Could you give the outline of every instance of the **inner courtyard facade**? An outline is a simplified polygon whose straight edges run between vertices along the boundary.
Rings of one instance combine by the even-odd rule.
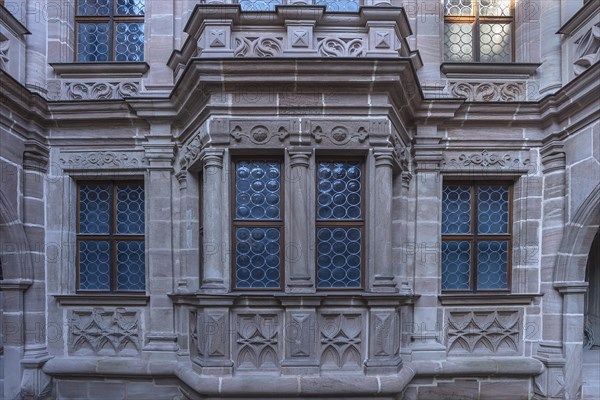
[[[5,0],[0,2],[0,397],[7,399],[407,399],[600,399],[600,310],[600,2],[592,0]]]

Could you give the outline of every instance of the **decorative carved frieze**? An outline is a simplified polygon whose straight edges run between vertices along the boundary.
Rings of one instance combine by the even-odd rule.
[[[521,310],[483,310],[479,311],[461,310],[448,311],[446,334],[447,350],[449,355],[497,354],[504,355],[520,355],[522,338],[521,327]]]
[[[450,91],[454,97],[464,97],[468,101],[485,101],[489,102],[500,101],[517,101],[524,100],[526,96],[526,89],[525,82],[461,82],[450,82]]]
[[[102,152],[62,152],[59,159],[61,167],[66,170],[71,169],[102,169],[125,168],[140,168],[146,166],[146,161],[144,157],[144,153],[140,151],[131,152],[117,151],[114,152],[108,151]]]
[[[352,313],[324,313],[319,316],[319,326],[321,350],[320,363],[322,369],[327,370],[353,370],[362,368],[364,358],[362,353],[363,347],[363,315],[360,313]]]
[[[235,352],[234,359],[237,370],[278,370],[280,362],[280,343],[281,339],[280,326],[280,318],[279,314],[273,313],[261,313],[257,314],[245,313],[240,313],[236,315],[235,337]]]
[[[504,169],[508,170],[519,169],[517,170],[527,169],[530,165],[530,160],[521,156],[519,153],[490,153],[487,149],[480,152],[468,153],[461,153],[457,155],[454,153],[445,153],[442,163],[442,169]]]
[[[139,91],[139,82],[88,82],[76,81],[74,82],[63,82],[62,99],[67,100],[114,100],[137,95]]]
[[[600,60],[600,22],[593,26],[575,42],[577,46],[575,50],[574,73],[576,77],[581,74],[586,70]]]
[[[251,142],[255,144],[264,144],[268,142],[273,138],[277,138],[282,143],[289,135],[288,129],[284,126],[279,126],[276,132],[264,125],[255,125],[248,130],[244,130],[241,125],[236,124],[230,132],[231,137],[237,142],[241,142],[243,138],[247,138]]]
[[[235,42],[234,57],[275,57],[283,55],[283,36],[239,36],[235,38]]]
[[[338,121],[318,120],[314,120],[310,121],[307,128],[315,142],[321,144],[325,139],[327,143],[329,143],[340,146],[350,144],[348,143],[356,144],[363,143],[369,138],[370,134],[369,130],[370,126],[369,121],[358,121],[354,122],[350,121],[342,123]]]
[[[350,37],[317,37],[317,49],[320,56],[327,57],[361,57],[365,56],[367,48],[366,43],[364,38]]]
[[[69,312],[69,337],[68,344],[69,354],[78,355],[107,355],[134,356],[138,354],[141,348],[140,316],[138,311],[119,308],[112,310],[106,310],[99,307],[92,310],[73,310]]]
[[[8,54],[9,50],[10,44],[9,40],[5,37],[1,35],[0,36],[0,69],[5,70],[7,70],[8,66],[9,58]]]

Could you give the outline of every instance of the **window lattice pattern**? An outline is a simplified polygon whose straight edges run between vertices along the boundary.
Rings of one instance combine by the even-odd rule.
[[[479,4],[480,10],[479,14],[482,16],[511,16],[511,0],[479,0]]]
[[[118,0],[116,5],[117,7],[116,12],[120,15],[144,15],[144,8],[145,10],[144,0]]]
[[[238,288],[278,288],[280,285],[280,228],[241,228],[237,227],[236,232],[236,283]]]
[[[116,54],[116,61],[127,61],[132,62],[143,61],[144,57],[144,23],[118,23],[116,26],[116,46],[115,50]]]
[[[111,4],[110,0],[78,0],[78,7],[77,11],[79,16],[109,16],[111,8]]]
[[[508,282],[508,273],[507,269],[508,261],[508,241],[483,241],[478,243],[478,276],[477,280],[479,289],[503,289],[507,288]]]
[[[137,291],[143,291],[145,288],[145,271],[144,250],[145,246],[143,241],[121,241],[117,243],[117,284],[118,290]]]
[[[144,189],[139,185],[122,185],[117,187],[117,233],[122,234],[144,234]]]
[[[316,5],[322,5],[326,6],[326,10],[332,12],[357,12],[359,9],[359,4],[358,0],[317,0]]]
[[[241,7],[242,11],[274,11],[276,5],[281,5],[283,0],[238,0]]]
[[[238,163],[236,170],[237,177],[236,182],[236,218],[249,220],[264,219],[275,220],[280,218],[280,204],[281,200],[280,189],[280,166],[278,162],[255,161],[248,162],[244,161]]]
[[[473,15],[473,0],[445,0],[445,15],[450,16],[469,16]]]
[[[357,228],[319,228],[317,232],[318,240],[318,288],[355,288],[361,286],[361,231]]]
[[[318,218],[325,220],[331,219],[338,220],[342,220],[346,219],[353,220],[361,218],[361,173],[360,162],[323,162],[319,163],[318,182],[319,191],[318,200]]]
[[[110,290],[110,242],[106,241],[81,241],[79,244],[79,287],[82,290]]]
[[[465,234],[470,233],[471,221],[471,198],[470,187],[452,186],[445,186],[443,192],[442,215],[442,234]]]
[[[80,233],[89,234],[108,234],[110,227],[110,211],[112,198],[110,189],[110,185],[102,184],[81,185],[79,192],[80,209],[79,224],[79,229]]]
[[[445,33],[445,60],[451,62],[469,62],[473,61],[473,24],[469,23],[446,23],[444,27]]]
[[[468,290],[470,286],[471,245],[469,241],[444,241],[442,244],[442,290]]]
[[[109,26],[105,23],[78,23],[78,57],[79,61],[94,62],[103,62],[108,61],[110,56],[109,45]]]
[[[512,53],[511,46],[511,34],[512,28],[510,23],[482,23],[480,26],[480,62],[510,62]]]
[[[507,187],[497,186],[481,186],[478,190],[478,234],[504,234],[508,233],[508,224],[509,192]]]
[[[359,0],[317,0],[315,4],[325,6],[327,11],[332,12],[357,12],[360,5]],[[277,5],[287,4],[287,1],[279,0],[238,0],[241,7],[242,11],[274,11]]]

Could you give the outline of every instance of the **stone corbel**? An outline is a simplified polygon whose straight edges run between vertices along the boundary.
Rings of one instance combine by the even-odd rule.
[[[556,171],[560,171],[565,169],[566,163],[566,155],[564,149],[564,145],[561,141],[553,140],[542,147],[540,151],[542,166],[543,164],[543,173],[546,174]]]

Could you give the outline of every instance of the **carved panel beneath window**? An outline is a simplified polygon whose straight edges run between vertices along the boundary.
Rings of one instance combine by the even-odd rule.
[[[281,338],[281,316],[277,313],[244,313],[242,312],[235,315],[235,327],[234,360],[237,371],[278,370],[280,363],[281,354],[280,350]]]
[[[521,354],[522,333],[521,326],[522,314],[520,310],[483,310],[479,311],[461,310],[449,310],[446,327],[446,340],[448,355],[485,355],[489,354],[506,355],[516,355]]]
[[[363,314],[358,312],[354,313],[322,313],[319,317],[320,347],[321,347],[320,358],[320,365],[323,370],[357,370],[362,368],[364,359],[363,351],[364,347],[364,325],[363,327],[364,319]]]
[[[78,355],[107,355],[134,356],[138,354],[141,348],[140,316],[138,311],[128,310],[121,308],[113,310],[107,310],[100,308],[90,310],[74,310],[69,312],[69,335],[68,344],[69,354]]]
[[[63,82],[61,100],[114,100],[137,95],[139,91],[139,82],[88,82],[77,81],[73,82]]]
[[[490,102],[499,102],[520,101],[525,100],[526,96],[526,86],[525,82],[469,82],[459,81],[449,83],[450,92],[456,97],[464,97],[467,101]]]

